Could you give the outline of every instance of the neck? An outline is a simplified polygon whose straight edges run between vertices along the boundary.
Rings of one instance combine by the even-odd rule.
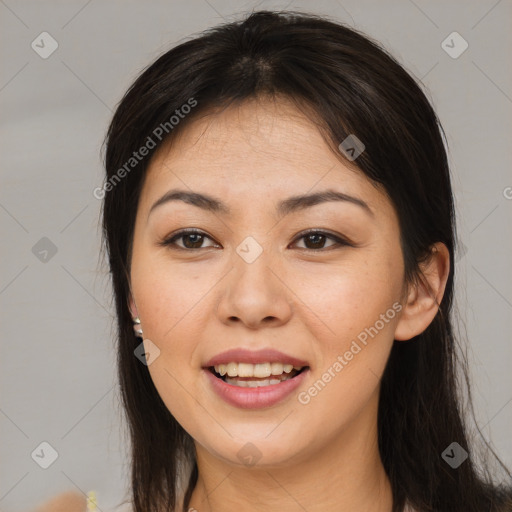
[[[301,510],[316,512],[328,510],[359,512],[390,512],[392,508],[392,493],[390,483],[381,461],[378,448],[376,421],[368,422],[369,407],[348,428],[324,445],[322,449],[295,458],[293,463],[286,464],[246,467],[231,464],[212,455],[201,446],[196,443],[196,452],[199,476],[188,506],[200,512],[238,512],[242,504],[245,512],[266,512],[271,509],[286,512]]]

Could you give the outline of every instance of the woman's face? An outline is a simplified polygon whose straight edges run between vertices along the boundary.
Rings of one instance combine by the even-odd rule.
[[[132,313],[140,317],[147,349],[152,354],[155,344],[161,352],[148,367],[159,394],[174,417],[195,440],[197,448],[228,463],[282,465],[303,461],[334,443],[375,434],[379,384],[392,344],[400,315],[404,271],[397,216],[388,198],[368,181],[361,172],[346,166],[330,151],[313,123],[286,101],[274,103],[251,101],[193,122],[175,140],[171,148],[156,154],[149,168],[138,205],[131,265]],[[289,199],[329,192],[351,196],[356,200],[333,200],[334,195],[314,200]],[[181,190],[183,199],[169,200],[151,208],[166,193]],[[230,372],[227,383],[207,367],[218,363],[217,370]],[[176,236],[167,246],[162,244],[185,227],[201,233]],[[184,195],[197,194],[195,204]],[[289,365],[305,368],[297,374]]]

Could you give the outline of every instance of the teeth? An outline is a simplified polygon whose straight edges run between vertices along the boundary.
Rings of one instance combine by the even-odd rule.
[[[254,375],[254,365],[245,363],[239,363],[238,366],[238,376],[241,377],[253,377]]]
[[[271,369],[272,375],[279,375],[283,373],[284,369],[284,365],[280,363],[272,363],[271,365]]]
[[[291,364],[271,363],[270,362],[257,364],[231,362],[230,363],[217,365],[214,366],[215,371],[222,376],[233,377],[249,377],[264,378],[272,376],[280,376],[284,373],[288,374],[292,372],[292,370],[299,370],[303,367],[296,367]]]
[[[260,387],[279,384],[284,381],[293,378],[289,375],[282,375],[281,378],[276,378],[257,380],[240,380],[236,378],[232,378],[226,377],[226,383],[236,386],[241,387],[249,387],[251,388]]]
[[[255,377],[262,378],[268,377],[272,375],[271,367],[271,363],[261,363],[263,364],[249,365],[246,366],[253,366],[254,370],[253,369],[253,374]]]
[[[227,366],[227,372],[228,376],[233,377],[237,376],[238,374],[238,367],[237,363],[229,363]]]

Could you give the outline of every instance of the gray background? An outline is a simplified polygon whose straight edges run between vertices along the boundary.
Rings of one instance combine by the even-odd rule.
[[[0,0],[1,75],[0,80],[2,185],[0,191],[0,220],[2,229],[0,291],[1,340],[0,461],[0,511],[7,512],[27,510],[48,497],[65,490],[97,491],[100,508],[105,512],[121,501],[128,482],[127,443],[120,417],[112,335],[113,315],[106,271],[99,260],[99,201],[93,197],[93,189],[102,183],[100,148],[113,109],[137,73],[163,51],[190,35],[252,8],[289,7],[333,16],[381,41],[415,77],[422,80],[447,133],[457,207],[459,237],[465,248],[458,262],[457,305],[461,318],[461,336],[469,338],[469,359],[478,424],[507,464],[512,465],[511,305],[511,186],[512,82],[510,61],[512,5],[511,1],[391,1],[239,2],[223,0],[152,1],[36,1]],[[60,454],[46,471],[34,462],[30,453],[45,440]],[[456,59],[449,57],[440,44],[455,30],[470,44],[467,50]],[[60,46],[51,56],[43,60],[30,45],[45,30]],[[50,240],[58,252],[41,253],[48,241],[39,242],[44,236]]]

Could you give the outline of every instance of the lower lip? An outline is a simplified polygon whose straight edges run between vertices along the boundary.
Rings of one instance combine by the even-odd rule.
[[[302,382],[309,369],[304,370],[299,374],[292,378],[277,384],[253,388],[235,386],[227,383],[217,377],[209,369],[203,369],[212,387],[216,394],[230,405],[243,409],[259,409],[272,406],[283,400],[291,394]]]

